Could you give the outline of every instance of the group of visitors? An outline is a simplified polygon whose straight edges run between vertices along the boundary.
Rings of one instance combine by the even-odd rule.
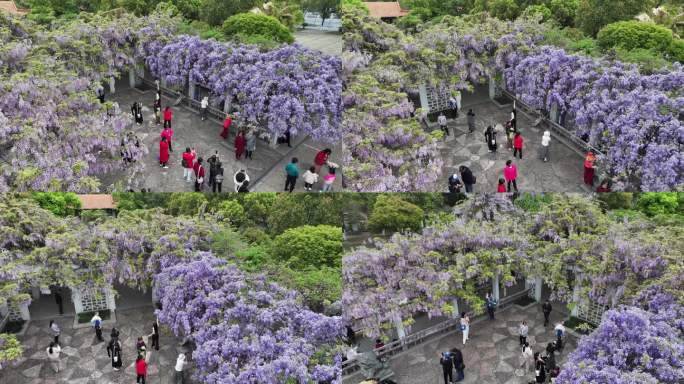
[[[439,362],[442,367],[443,375],[445,384],[449,384],[462,381],[465,377],[465,372],[464,374],[465,366],[463,356],[461,351],[457,348],[453,348],[449,351],[440,353],[440,358]],[[454,369],[456,372],[456,378],[454,379],[453,375]]]
[[[318,182],[321,169],[326,165],[328,169],[328,173],[322,178],[323,182],[320,192],[331,192],[336,178],[336,173],[339,166],[328,159],[333,151],[329,148],[325,148],[317,153],[311,166],[303,173],[302,177],[304,180],[304,187],[307,192],[312,191],[314,185]],[[293,157],[290,162],[286,165],[285,169],[286,177],[284,190],[291,193],[295,188],[297,180],[300,174],[299,161],[298,157]]]

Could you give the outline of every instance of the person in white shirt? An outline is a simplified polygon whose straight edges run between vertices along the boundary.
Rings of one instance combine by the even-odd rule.
[[[549,154],[549,150],[550,142],[551,138],[550,131],[546,130],[543,135],[541,143],[542,146],[541,151],[541,157],[545,163],[548,161]]]
[[[250,179],[245,170],[244,169],[237,172],[236,172],[234,176],[235,192],[238,192],[242,186],[245,182],[249,184],[250,180]]]
[[[98,341],[104,341],[103,337],[102,336],[102,329],[101,327],[102,319],[99,315],[99,312],[96,312],[94,316],[91,318],[90,323],[93,328],[94,328]]]
[[[469,318],[465,312],[462,312],[460,322],[460,327],[463,334],[463,345],[465,345],[469,337],[469,322],[470,324]]]
[[[521,355],[522,364],[520,365],[524,365],[524,371],[526,375],[529,370],[530,364],[532,361],[533,363],[533,353],[532,349],[526,341],[522,348]]]
[[[207,115],[207,111],[209,102],[209,100],[208,96],[205,96],[201,101],[201,119],[202,121],[206,120]]]
[[[438,117],[438,123],[440,127],[440,128],[445,134],[445,136],[449,136],[449,131],[447,125],[447,121],[446,117],[443,112],[440,112],[440,114]]]
[[[176,384],[183,384],[184,380],[184,369],[187,363],[185,356],[185,354],[181,352],[178,356],[176,361],[175,368]]]
[[[59,345],[53,342],[46,350],[48,360],[53,370],[57,373],[59,372],[60,368],[59,355],[60,357],[61,348]]]
[[[315,166],[311,166],[302,176],[302,177],[304,181],[305,190],[307,191],[311,191],[313,186],[318,180],[319,175],[316,172]]]

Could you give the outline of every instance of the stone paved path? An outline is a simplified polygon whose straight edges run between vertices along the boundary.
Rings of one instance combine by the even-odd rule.
[[[113,370],[106,351],[111,325],[105,324],[103,328],[104,342],[97,342],[94,332],[90,327],[76,329],[72,327],[73,317],[64,317],[57,320],[62,332],[60,339],[62,350],[60,358],[60,373],[55,373],[47,362],[46,349],[52,340],[52,336],[48,328],[49,321],[31,321],[25,335],[20,338],[25,349],[24,356],[15,365],[5,367],[0,372],[0,382],[22,384],[97,384],[134,383],[136,378],[134,363],[136,352],[135,344],[138,336],[149,334],[154,316],[151,307],[116,311],[117,321],[116,326],[119,331],[123,346],[122,359],[124,366],[119,372]],[[174,383],[174,368],[177,355],[182,349],[177,343],[177,339],[169,332],[162,328],[159,351],[149,348],[150,344],[148,340],[149,357],[148,378],[147,383]],[[190,383],[190,372],[186,372],[186,382]]]
[[[452,333],[413,348],[392,358],[391,365],[395,375],[392,379],[399,384],[443,384],[442,368],[439,364],[439,353],[455,347],[461,349],[466,367],[464,384],[526,384],[533,379],[533,370],[526,373],[520,367],[520,348],[518,334],[518,326],[522,320],[527,320],[530,329],[528,339],[535,352],[540,351],[550,342],[554,340],[553,325],[543,327],[543,316],[539,304],[523,310],[513,306],[496,313],[494,322],[487,319],[471,323],[470,340],[463,346],[461,332]],[[576,348],[577,340],[568,335],[565,347],[561,354],[556,356],[557,364],[562,364],[570,352]],[[354,384],[361,381],[358,374],[344,379],[344,384]],[[565,316],[555,311],[551,314],[552,325]]]
[[[500,108],[491,101],[479,101],[474,105],[469,105],[466,100],[459,118],[449,122],[450,135],[441,146],[441,152],[445,162],[442,187],[446,188],[446,181],[449,175],[457,172],[459,165],[465,165],[471,168],[477,178],[475,193],[496,192],[498,179],[503,177],[503,169],[507,160],[511,159],[518,168],[518,187],[521,192],[587,192],[583,187],[583,158],[578,154],[555,139],[551,141],[549,162],[543,162],[539,157],[543,130],[532,126],[533,121],[522,113],[518,113],[518,128],[524,140],[523,151],[523,159],[513,158],[513,153],[506,148],[506,138],[504,133],[497,133],[498,149],[496,153],[490,153],[486,144],[483,132],[487,125],[506,122],[510,117],[510,108]],[[476,129],[474,133],[468,133],[466,114],[471,107],[476,115]]]

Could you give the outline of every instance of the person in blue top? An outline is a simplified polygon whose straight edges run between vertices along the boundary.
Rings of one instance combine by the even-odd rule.
[[[293,157],[290,163],[285,167],[286,175],[285,191],[293,192],[297,179],[299,175],[299,169],[297,165],[299,158]]]
[[[497,303],[494,297],[489,293],[486,296],[486,304],[488,315],[489,313],[490,320],[494,320],[494,311],[496,307]]]

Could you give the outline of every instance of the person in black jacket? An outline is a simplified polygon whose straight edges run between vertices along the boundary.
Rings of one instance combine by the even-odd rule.
[[[462,353],[458,348],[454,348],[449,352],[451,352],[452,360],[454,368],[456,371],[456,378],[453,382],[458,382],[464,380],[464,371],[465,367]]]
[[[451,354],[447,352],[440,353],[440,365],[442,365],[444,380],[445,384],[452,384],[453,380],[453,362]]]
[[[472,193],[473,191],[473,186],[476,182],[476,179],[471,170],[466,166],[460,166],[459,171],[461,175],[461,179],[465,187],[466,194],[467,193]]]
[[[542,310],[544,315],[545,322],[544,320],[544,326],[547,326],[549,322],[549,317],[552,310],[552,306],[548,300],[546,300],[542,306]]]
[[[536,383],[545,383],[546,379],[546,371],[545,362],[539,352],[536,352],[534,356],[535,360],[535,375]]]

